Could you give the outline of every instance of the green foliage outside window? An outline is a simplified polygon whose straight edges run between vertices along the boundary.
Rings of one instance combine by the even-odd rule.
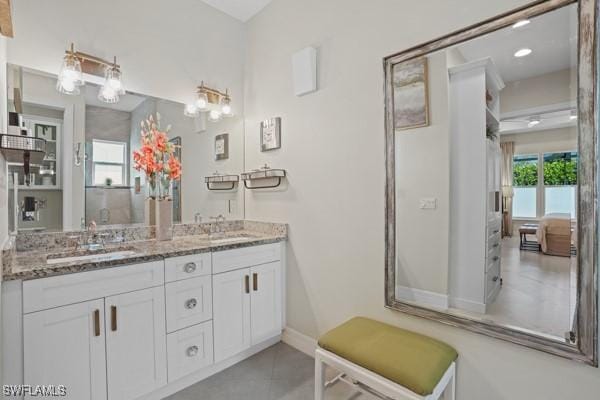
[[[513,186],[521,187],[532,186],[537,186],[538,180],[538,172],[537,161],[533,161],[525,159],[520,160],[515,157],[515,160],[513,166]]]

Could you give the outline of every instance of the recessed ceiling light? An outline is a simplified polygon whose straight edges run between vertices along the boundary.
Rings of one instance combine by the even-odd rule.
[[[514,29],[522,27],[527,25],[531,22],[529,21],[531,20],[525,19],[517,22],[512,26]]]
[[[534,116],[536,117],[531,117],[529,122],[528,124],[528,128],[531,128],[539,124],[540,124],[541,120],[542,119],[538,116]]]
[[[514,53],[514,57],[520,58],[523,57],[530,55],[532,52],[532,50],[528,48],[523,48]]]

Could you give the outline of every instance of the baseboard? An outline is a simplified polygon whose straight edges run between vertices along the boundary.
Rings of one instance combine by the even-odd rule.
[[[283,332],[282,337],[283,342],[308,355],[314,358],[314,353],[317,347],[317,340],[311,337],[305,335],[293,329],[286,327]]]
[[[425,290],[408,287],[407,286],[397,285],[396,288],[396,298],[401,301],[406,301],[416,303],[420,305],[430,306],[434,308],[445,310],[448,309],[449,302],[447,295]]]
[[[449,300],[450,307],[459,309],[465,311],[469,311],[484,314],[486,313],[486,305],[483,303],[457,298],[450,297]]]

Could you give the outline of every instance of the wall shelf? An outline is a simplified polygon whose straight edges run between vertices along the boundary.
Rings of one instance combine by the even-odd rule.
[[[46,147],[46,140],[28,136],[10,135],[2,134],[0,137],[0,150],[3,154],[7,162],[34,164],[40,164],[44,159]]]
[[[240,179],[238,175],[234,175],[220,174],[217,172],[211,176],[205,177],[205,181],[208,190],[215,191],[220,191],[233,190]],[[220,186],[228,185],[225,187],[220,187]],[[223,183],[225,185],[219,185]]]
[[[248,189],[260,189],[275,188],[281,185],[282,180],[286,175],[286,171],[283,169],[273,169],[266,165],[261,168],[253,171],[247,172],[241,174],[241,178],[244,182],[245,187]],[[264,185],[258,186],[248,185],[248,182],[259,181],[269,179],[277,179],[277,183],[269,185]]]

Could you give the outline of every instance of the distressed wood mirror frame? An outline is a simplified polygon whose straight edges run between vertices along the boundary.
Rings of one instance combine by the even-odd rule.
[[[598,363],[598,278],[597,273],[598,251],[598,106],[597,75],[598,71],[597,46],[599,0],[542,0],[399,53],[384,58],[385,89],[386,173],[385,275],[385,303],[388,308],[425,318],[511,342],[597,367]],[[575,341],[571,343],[561,341],[530,331],[503,326],[489,322],[439,311],[397,300],[395,296],[396,269],[395,158],[395,140],[392,95],[392,69],[393,65],[437,51],[509,26],[520,20],[534,17],[574,3],[579,5],[578,79],[578,147],[580,160],[578,182],[578,238],[577,249],[578,259],[577,306]]]

